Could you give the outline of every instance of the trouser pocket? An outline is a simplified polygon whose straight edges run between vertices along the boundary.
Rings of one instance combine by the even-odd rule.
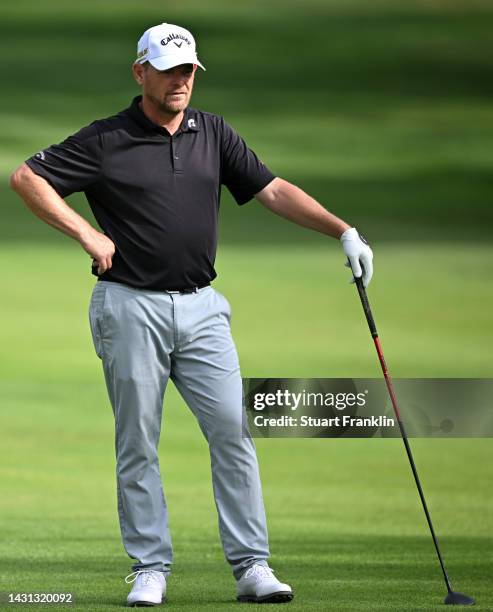
[[[214,289],[213,290],[216,297],[221,303],[221,311],[226,317],[229,323],[231,323],[231,306],[229,302],[225,296],[218,291]]]
[[[93,342],[96,354],[101,360],[103,351],[103,320],[105,299],[107,288],[102,285],[98,282],[94,288],[91,297],[89,308],[89,320]]]

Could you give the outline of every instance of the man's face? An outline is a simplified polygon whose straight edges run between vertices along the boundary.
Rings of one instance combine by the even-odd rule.
[[[182,64],[164,71],[158,71],[151,64],[147,63],[146,65],[134,64],[133,69],[134,75],[137,81],[142,87],[142,95],[151,101],[157,107],[162,111],[171,114],[178,114],[187,107],[192,93],[195,71],[197,66],[190,64]]]

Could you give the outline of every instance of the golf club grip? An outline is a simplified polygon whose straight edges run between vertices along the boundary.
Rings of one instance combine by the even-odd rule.
[[[365,289],[363,283],[362,277],[354,277],[355,281],[363,308],[372,337],[378,337],[378,334],[373,316],[369,303]]]

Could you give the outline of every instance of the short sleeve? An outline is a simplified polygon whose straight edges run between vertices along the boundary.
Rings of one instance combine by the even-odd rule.
[[[251,200],[254,195],[260,191],[276,177],[273,173],[261,162],[253,151],[249,149],[244,141],[234,129],[222,120],[222,176],[221,181],[228,189],[239,206]]]
[[[96,124],[94,123],[82,129],[59,144],[53,145],[39,152],[27,160],[26,164],[38,175],[48,181],[61,197],[66,197],[72,193],[85,190],[98,179],[100,173],[102,154],[101,138]]]

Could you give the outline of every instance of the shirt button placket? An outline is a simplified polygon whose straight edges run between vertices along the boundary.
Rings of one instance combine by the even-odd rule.
[[[176,143],[177,141],[171,135],[170,139],[170,143],[172,163],[173,171],[176,173],[182,173],[182,161],[178,153]]]

